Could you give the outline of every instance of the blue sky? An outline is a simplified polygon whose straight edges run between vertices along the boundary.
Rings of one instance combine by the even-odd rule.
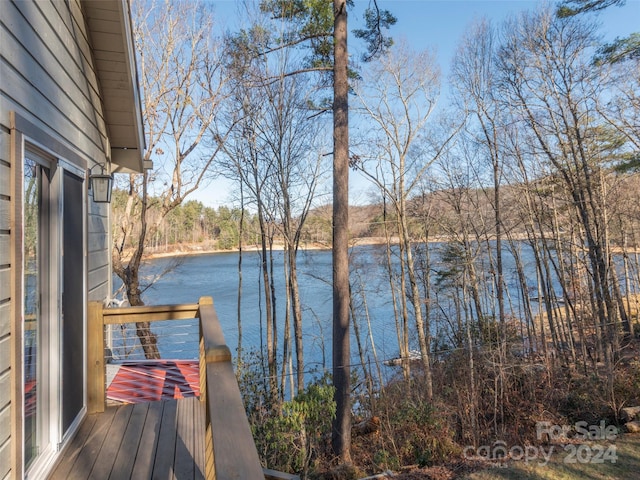
[[[390,10],[398,18],[398,22],[391,32],[393,36],[405,36],[417,47],[435,46],[441,54],[441,60],[445,60],[451,56],[459,39],[467,26],[476,18],[485,17],[499,22],[511,14],[526,10],[532,10],[546,3],[539,1],[514,0],[384,0],[380,2],[381,7]],[[614,38],[640,29],[640,0],[627,0],[625,7],[611,7],[597,15],[603,21],[608,38]],[[356,5],[366,5],[368,1],[356,1]],[[352,25],[356,19],[350,18]]]
[[[397,18],[397,23],[390,32],[391,36],[397,39],[404,37],[415,49],[435,48],[442,72],[445,76],[458,42],[468,25],[476,19],[485,17],[498,23],[510,15],[526,10],[532,10],[545,3],[540,1],[516,0],[379,0],[379,6],[392,12]],[[627,0],[626,5],[622,7],[611,7],[594,15],[602,22],[602,33],[606,42],[627,35],[632,32],[640,30],[640,0]],[[207,206],[216,207],[230,203],[229,198],[230,183],[222,181],[218,181],[197,193],[191,199],[197,199]],[[211,0],[215,7],[219,23],[226,29],[232,30],[242,22],[238,9],[240,1],[235,0]],[[370,0],[355,0],[355,8],[349,15],[349,26],[351,30],[362,24],[362,12]],[[363,201],[365,187],[355,183],[351,189],[355,202],[359,203]],[[352,40],[350,46],[352,55],[359,53],[353,51],[357,45]]]

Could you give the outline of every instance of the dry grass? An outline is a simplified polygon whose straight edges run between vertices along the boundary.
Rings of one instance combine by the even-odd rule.
[[[511,461],[505,465],[486,468],[472,473],[457,477],[461,480],[492,480],[496,479],[511,480],[634,480],[640,478],[640,434],[626,434],[621,436],[611,444],[615,446],[616,460],[604,460],[603,463],[583,462],[567,463],[574,459],[560,448],[558,453],[554,455],[548,464],[542,465],[540,461],[536,460],[528,462],[520,461]],[[602,445],[608,447],[607,443]]]
[[[640,476],[640,434],[624,434],[611,443],[616,449],[616,458],[615,462],[608,460],[598,463],[581,462],[569,463],[566,453],[560,446],[547,464],[543,464],[544,460],[514,461],[495,463],[480,460],[459,462],[449,465],[424,468],[407,468],[402,472],[383,477],[396,480],[637,480]]]

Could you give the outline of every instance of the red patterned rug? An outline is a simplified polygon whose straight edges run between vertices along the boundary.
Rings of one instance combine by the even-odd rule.
[[[107,389],[107,399],[125,403],[137,403],[199,396],[199,360],[151,360],[118,364],[119,369]]]

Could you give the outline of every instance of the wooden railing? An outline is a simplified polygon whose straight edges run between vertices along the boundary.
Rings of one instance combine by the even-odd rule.
[[[244,409],[238,385],[231,361],[231,353],[225,342],[223,333],[211,297],[202,297],[197,304],[133,307],[104,309],[101,302],[90,302],[88,312],[88,327],[87,331],[88,353],[87,383],[88,393],[88,413],[104,412],[106,399],[105,382],[105,325],[195,318],[199,319],[200,331],[200,400],[204,403],[206,422],[205,455],[205,478],[222,480],[229,479],[252,479],[265,478]]]

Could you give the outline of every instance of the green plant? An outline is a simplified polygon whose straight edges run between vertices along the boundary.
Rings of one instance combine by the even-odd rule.
[[[320,451],[324,451],[324,439],[329,438],[331,430],[331,423],[335,415],[335,403],[333,399],[333,389],[328,376],[317,379],[306,387],[303,393],[292,400],[275,405],[270,405],[266,393],[266,385],[260,381],[260,375],[256,370],[257,364],[244,366],[240,383],[245,397],[245,405],[249,407],[248,415],[257,449],[263,463],[266,467],[291,473],[306,472]]]
[[[390,386],[381,397],[379,401],[379,414],[383,419],[378,451],[373,455],[372,462],[380,467],[389,468],[395,468],[399,465],[409,465],[418,464],[422,466],[431,465],[445,460],[456,453],[459,449],[453,440],[453,435],[445,418],[440,414],[435,406],[425,401],[423,390],[420,384],[414,380],[412,383],[399,382]]]
[[[372,460],[374,464],[378,470],[397,469],[401,466],[400,462],[397,456],[387,450],[388,449],[381,448],[375,452]]]

